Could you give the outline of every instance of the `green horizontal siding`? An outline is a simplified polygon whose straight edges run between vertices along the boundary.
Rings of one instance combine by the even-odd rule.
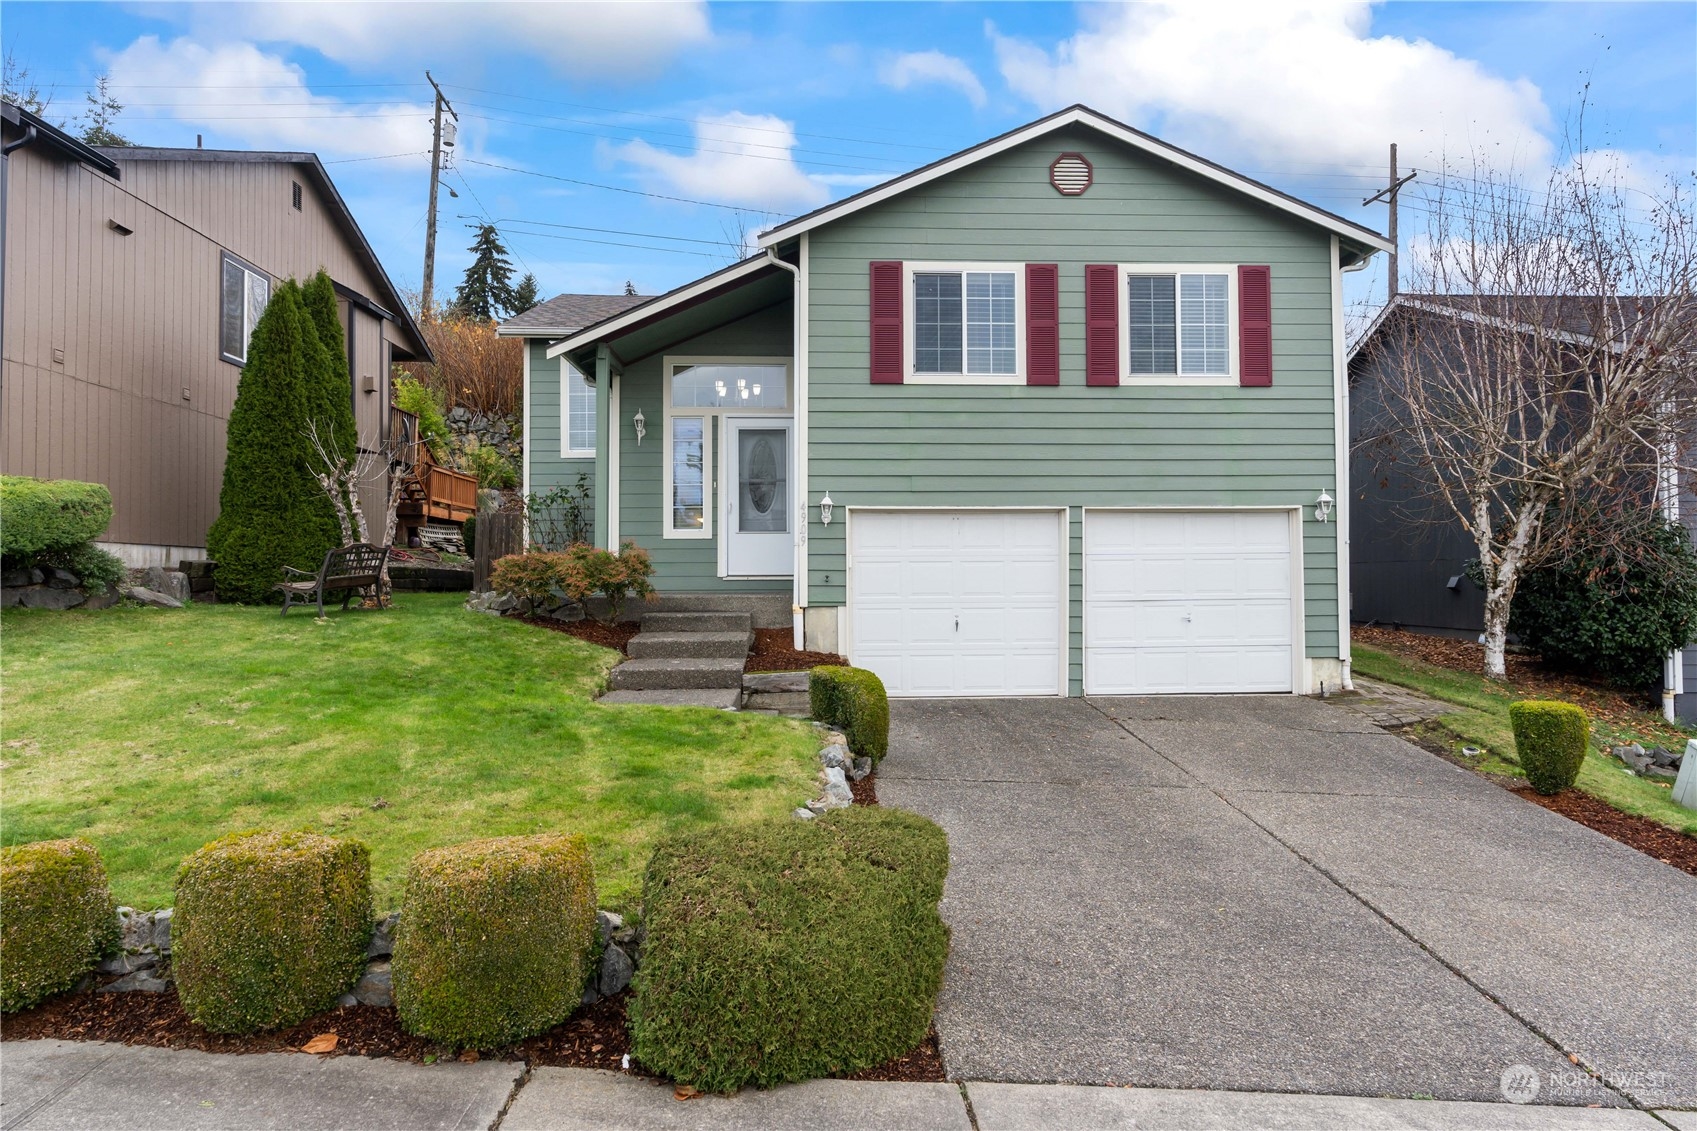
[[[545,338],[524,339],[530,362],[530,419],[524,420],[524,456],[528,467],[530,492],[543,495],[556,487],[574,487],[580,474],[587,474],[592,487],[595,479],[595,459],[565,459],[561,457],[561,366],[565,363],[561,358],[550,359],[546,357],[548,342]]]
[[[1334,449],[1330,234],[1082,129],[1021,147],[816,230],[810,236],[809,484],[814,503],[827,487],[839,509],[848,506],[1069,506],[1071,510],[1072,691],[1082,686],[1082,506],[1311,506],[1322,489],[1342,497]],[[870,385],[868,366],[868,263],[885,259],[1059,263],[1062,383],[1057,387]],[[1264,263],[1272,267],[1274,384],[1271,388],[1136,386],[1091,389],[1084,385],[1083,274],[1086,263]],[[1317,658],[1338,656],[1337,526],[1303,522],[1306,653]],[[809,532],[809,604],[844,604],[845,523],[820,526],[815,517]],[[1095,168],[1094,185],[1081,197],[1061,197],[1047,183],[1048,164],[1065,149],[1085,153]]]

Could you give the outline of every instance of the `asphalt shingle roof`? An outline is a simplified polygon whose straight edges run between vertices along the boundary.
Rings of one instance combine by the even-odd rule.
[[[633,306],[651,300],[654,296],[615,294],[561,294],[503,322],[500,328],[503,334],[561,337],[618,314]]]

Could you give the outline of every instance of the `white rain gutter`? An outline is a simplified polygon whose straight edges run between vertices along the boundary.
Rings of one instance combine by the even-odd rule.
[[[767,261],[793,274],[792,360],[795,393],[793,434],[795,438],[794,471],[797,525],[793,541],[792,616],[793,647],[802,651],[805,643],[804,612],[806,602],[806,543],[808,520],[808,488],[806,472],[807,434],[806,424],[807,350],[805,328],[806,306],[806,286],[802,269],[779,258],[776,247],[767,247],[765,251]],[[803,233],[800,242],[800,254],[805,264],[807,235]]]

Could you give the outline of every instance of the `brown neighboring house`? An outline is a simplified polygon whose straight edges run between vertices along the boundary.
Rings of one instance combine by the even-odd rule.
[[[0,174],[0,297],[0,469],[9,474],[96,481],[111,488],[115,514],[103,545],[134,566],[205,557],[206,532],[217,515],[228,419],[253,323],[277,282],[326,269],[335,283],[353,384],[353,402],[362,448],[376,448],[390,429],[390,365],[393,360],[429,359],[428,348],[389,278],[316,155],[309,153],[89,147],[23,109],[0,103],[4,156]],[[382,487],[375,484],[364,502],[369,514],[380,513]]]

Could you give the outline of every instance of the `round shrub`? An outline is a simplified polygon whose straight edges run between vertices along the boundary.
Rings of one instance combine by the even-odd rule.
[[[113,517],[111,493],[103,484],[64,480],[42,480],[18,476],[0,476],[0,557],[24,559],[45,551],[69,551],[102,535]]]
[[[172,938],[173,969],[183,1007],[191,1018],[214,1033],[247,1033],[290,1025],[332,1006],[362,975],[373,921],[369,877],[369,851],[363,843],[310,832],[258,832],[236,833],[203,846],[183,862],[176,880]]]
[[[1553,795],[1573,785],[1585,757],[1589,742],[1589,721],[1583,710],[1574,705],[1558,701],[1527,700],[1511,704],[1508,711],[1515,740],[1518,760],[1531,785],[1540,794]]]
[[[1620,686],[1648,689],[1661,687],[1664,661],[1670,651],[1686,646],[1697,633],[1697,555],[1688,532],[1679,524],[1650,515],[1644,527],[1608,549],[1577,555],[1567,562],[1527,572],[1515,594],[1509,627],[1530,647],[1537,649],[1546,663],[1576,672],[1598,675]]]
[[[920,816],[896,810],[858,807],[834,812],[814,821],[777,820],[696,830],[672,837],[659,845],[646,871],[643,912],[647,934],[629,1013],[634,1056],[648,1068],[706,1091],[732,1091],[749,1084],[762,1087],[862,1069],[909,1050],[925,1038],[942,978],[948,935],[937,910],[949,861],[943,830]]]
[[[869,757],[877,764],[888,750],[889,712],[887,693],[879,677],[869,670],[843,666],[823,666],[812,669],[810,676],[810,712],[815,720],[838,729],[843,733],[852,752]]]
[[[587,841],[581,836],[545,835],[482,839],[421,853],[410,864],[392,961],[395,1006],[406,1031],[459,1047],[490,1048],[545,1031],[565,1020],[581,1003],[595,931],[595,885]]]
[[[51,995],[71,988],[119,941],[116,913],[102,862],[94,846],[81,839],[63,839],[0,849],[0,1012],[10,1012],[36,1004]]]

